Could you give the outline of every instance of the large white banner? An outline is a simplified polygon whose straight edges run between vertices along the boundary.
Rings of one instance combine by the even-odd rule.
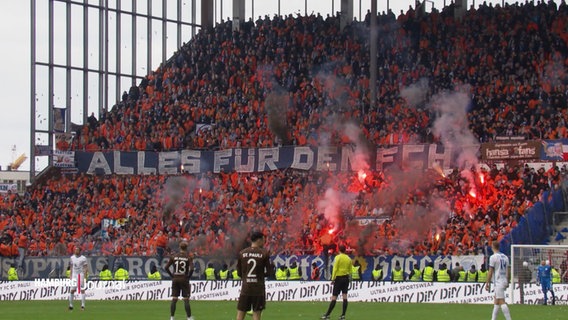
[[[492,304],[494,294],[486,291],[483,283],[442,283],[420,282],[404,282],[400,283],[362,281],[351,283],[349,294],[349,301],[374,302],[438,303]],[[94,300],[169,300],[171,296],[171,281],[128,281],[124,283],[98,281],[94,281],[88,284],[91,289],[85,290],[87,299]],[[328,301],[333,287],[329,281],[270,281],[266,285],[268,301]],[[9,282],[0,282],[0,300],[14,301],[19,300],[63,300],[68,299],[69,287],[54,285],[33,281],[21,281]],[[215,301],[234,300],[238,298],[241,285],[240,281],[191,281],[191,299]],[[537,304],[542,298],[540,287],[534,284],[525,285],[525,304]],[[554,288],[558,304],[567,304],[568,298],[568,284],[556,284]],[[513,303],[520,303],[519,289],[517,285],[514,291]],[[511,303],[511,296],[507,293],[508,302]]]

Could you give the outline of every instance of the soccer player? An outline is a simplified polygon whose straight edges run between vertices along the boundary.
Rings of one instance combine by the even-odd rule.
[[[489,267],[488,276],[486,282],[486,290],[491,291],[491,282],[492,280],[495,286],[494,291],[495,292],[494,299],[494,306],[492,314],[492,320],[496,320],[500,309],[507,320],[511,320],[510,312],[505,300],[505,291],[509,284],[510,279],[509,260],[507,256],[499,251],[500,247],[498,240],[494,240],[492,244],[493,253],[489,260]]]
[[[265,240],[265,235],[260,232],[253,232],[250,238],[251,242],[251,246],[240,251],[238,256],[237,265],[238,276],[242,278],[242,286],[237,306],[237,320],[243,320],[247,312],[252,309],[252,320],[260,320],[262,312],[266,306],[265,277],[270,276],[274,269],[271,265],[269,252],[264,248]]]
[[[175,320],[174,319],[178,297],[181,295],[183,299],[187,318],[187,320],[192,320],[194,319],[191,314],[191,309],[189,301],[190,291],[189,280],[193,272],[193,258],[188,253],[188,246],[187,242],[183,241],[179,243],[180,252],[170,257],[165,267],[165,269],[172,279],[172,299],[170,309],[171,320]],[[173,266],[173,272],[169,269]]]
[[[74,251],[74,255],[70,256],[70,278],[72,282],[69,298],[69,310],[73,310],[73,301],[75,292],[81,295],[81,310],[85,310],[85,280],[88,275],[88,271],[87,258],[83,255],[81,255],[81,251],[79,247],[75,247]]]
[[[544,297],[543,304],[546,305],[547,303],[547,294],[549,290],[552,295],[552,304],[555,305],[555,295],[552,286],[551,268],[549,260],[541,260],[541,264],[538,268],[537,273],[537,280],[541,285],[542,290]]]
[[[331,281],[333,285],[331,301],[327,311],[320,319],[326,320],[330,319],[330,315],[336,305],[336,301],[339,293],[342,293],[343,302],[342,307],[342,314],[339,319],[344,320],[347,308],[348,302],[347,298],[350,279],[349,276],[351,275],[353,266],[351,258],[346,253],[346,247],[340,244],[339,249],[340,253],[334,258]]]

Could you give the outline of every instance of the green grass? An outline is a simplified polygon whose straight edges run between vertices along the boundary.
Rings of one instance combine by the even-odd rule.
[[[149,320],[160,319],[169,320],[169,301],[87,301],[86,311],[79,311],[80,302],[75,302],[75,311],[67,311],[67,301],[16,301],[12,302],[2,301],[0,305],[0,319],[28,319],[61,320],[69,319],[78,320],[82,319],[97,320]],[[439,320],[460,320],[487,319],[491,318],[492,305],[454,304],[418,304],[355,302],[350,302],[347,314],[347,319],[356,320],[392,319]],[[324,313],[328,306],[328,302],[268,302],[267,309],[263,314],[263,319],[272,320],[297,319],[318,319]],[[207,301],[191,301],[193,315],[196,320],[230,320],[235,319],[236,311],[236,302],[232,301],[215,302]],[[532,319],[546,320],[567,319],[568,306],[510,305],[513,320]],[[185,313],[182,301],[177,303],[176,319],[180,320],[185,319]],[[338,303],[330,319],[337,319],[341,311],[341,303]],[[498,319],[504,319],[501,313]]]

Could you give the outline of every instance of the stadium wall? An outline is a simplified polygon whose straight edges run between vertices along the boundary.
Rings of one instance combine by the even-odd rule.
[[[349,301],[372,302],[438,303],[492,304],[493,300],[493,292],[487,292],[483,283],[443,283],[421,282],[403,282],[399,283],[366,281],[355,281],[350,284]],[[169,300],[171,296],[171,281],[127,281],[119,290],[114,282],[108,282],[108,288],[100,288],[98,281],[92,284],[95,289],[85,291],[87,300]],[[268,281],[266,285],[266,295],[268,301],[328,301],[331,295],[332,285],[327,281]],[[49,286],[33,281],[18,281],[14,282],[0,282],[0,301],[37,300],[67,300],[69,295],[69,287],[63,286]],[[225,280],[227,281],[191,281],[191,300],[220,301],[237,300],[241,285],[240,281]],[[525,285],[525,304],[539,304],[542,297],[540,287],[535,284]],[[568,298],[568,284],[554,285],[558,304],[567,304]],[[514,303],[520,303],[519,296],[519,288],[516,284],[514,295],[515,299]]]
[[[360,262],[364,280],[372,280],[372,272],[376,265],[382,266],[385,281],[390,279],[391,272],[397,261],[408,275],[416,263],[422,269],[430,262],[436,270],[441,264],[445,264],[449,269],[459,263],[468,271],[473,263],[478,271],[484,262],[484,255],[445,256],[441,255],[421,256],[400,256],[380,255],[376,256],[357,256],[353,258]],[[152,265],[166,265],[166,258],[159,264],[156,257],[140,256],[119,257],[105,256],[90,256],[88,260],[88,269],[92,280],[98,280],[98,274],[106,263],[113,272],[118,264],[123,265],[129,272],[130,280],[145,280]],[[66,268],[69,263],[69,257],[29,257],[24,260],[24,267],[19,276],[21,280],[28,280],[58,278],[64,277]],[[322,279],[330,279],[333,256],[301,255],[276,255],[271,258],[276,267],[283,265],[288,266],[296,262],[302,274],[302,280],[308,280],[311,273],[311,266],[313,262],[321,269]],[[213,257],[195,257],[194,262],[194,280],[204,279],[203,272],[210,262],[217,270],[224,264],[227,264],[230,271],[236,267],[236,259]],[[0,258],[0,268],[2,279],[6,279],[7,271],[12,263],[17,263],[17,258]]]

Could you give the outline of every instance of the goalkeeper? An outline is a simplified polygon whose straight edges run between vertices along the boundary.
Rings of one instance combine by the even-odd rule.
[[[537,279],[541,286],[544,297],[543,304],[546,305],[548,300],[547,295],[548,291],[550,291],[552,295],[552,305],[556,304],[555,303],[555,295],[552,287],[551,268],[549,260],[541,260],[541,264],[538,268]]]

